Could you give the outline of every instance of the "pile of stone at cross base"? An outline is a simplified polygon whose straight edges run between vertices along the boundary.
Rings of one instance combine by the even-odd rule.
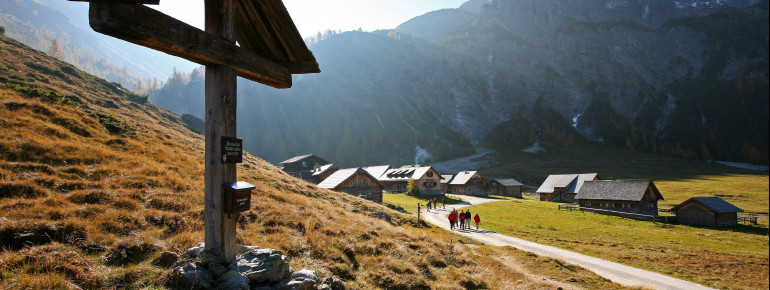
[[[227,261],[221,249],[205,249],[205,244],[201,243],[197,246],[189,249],[181,255],[182,259],[174,263],[170,275],[166,276],[165,286],[176,289],[281,289],[304,290],[319,289],[344,290],[344,285],[340,280],[330,277],[319,282],[315,271],[305,269],[293,272],[282,252],[274,249],[261,249],[255,246],[238,246],[238,256],[231,262]]]

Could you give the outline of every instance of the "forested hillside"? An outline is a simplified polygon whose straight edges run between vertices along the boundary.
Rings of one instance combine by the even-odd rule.
[[[451,159],[480,146],[503,152],[522,150],[536,143],[548,150],[560,150],[576,144],[606,143],[628,149],[688,158],[768,164],[769,133],[768,124],[768,0],[730,1],[715,5],[681,3],[665,0],[631,1],[526,1],[471,1],[459,9],[433,12],[413,19],[391,31],[337,33],[310,45],[324,73],[295,77],[294,90],[282,91],[251,85],[240,86],[239,131],[245,139],[245,147],[274,163],[303,153],[315,153],[346,166],[386,163],[396,165],[414,162],[415,147],[424,148],[433,155],[432,161]],[[183,86],[201,86],[200,72],[195,72],[186,83],[177,76],[168,82],[175,84],[150,93],[151,101],[171,110],[201,116],[203,99],[199,89],[188,89]]]
[[[158,79],[167,79],[174,67],[189,69],[195,66],[184,60],[96,33],[88,25],[88,3],[57,0],[41,0],[31,1],[9,0],[0,2],[0,26],[6,27],[6,35],[18,40],[38,50],[46,52],[87,72],[121,84],[134,91],[146,93],[150,89],[155,89],[159,86]]]

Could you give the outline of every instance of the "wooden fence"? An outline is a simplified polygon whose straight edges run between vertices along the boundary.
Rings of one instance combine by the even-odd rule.
[[[642,214],[602,209],[583,207],[577,205],[571,204],[561,204],[557,206],[559,210],[578,210],[581,212],[588,212],[604,214],[617,216],[639,220],[649,220],[654,222],[661,221],[668,223],[672,219],[676,220],[676,216],[662,216]]]

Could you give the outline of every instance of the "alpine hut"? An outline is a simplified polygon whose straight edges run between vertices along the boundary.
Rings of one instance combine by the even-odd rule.
[[[580,191],[582,186],[585,181],[602,179],[596,173],[587,173],[583,174],[571,174],[549,175],[537,191],[541,201],[565,202],[570,203],[574,202],[575,195]]]
[[[658,200],[662,200],[663,198],[660,192],[652,181],[648,179],[646,180],[593,180],[584,182],[580,191],[575,197],[581,208],[587,208],[604,209],[616,212],[623,212],[656,216],[658,215]]]
[[[452,179],[449,183],[449,193],[472,195],[486,195],[485,189],[488,182],[476,171],[469,171],[465,170],[467,171],[458,172]]]
[[[497,195],[515,197],[522,197],[522,193],[521,189],[523,184],[516,180],[511,178],[493,178],[489,180],[486,189],[487,195]]]
[[[712,226],[732,226],[738,224],[737,217],[737,212],[743,212],[743,210],[717,197],[693,197],[674,207],[670,211],[675,213],[678,222],[684,224]]]
[[[385,187],[375,178],[366,171],[361,168],[349,168],[347,169],[340,169],[318,184],[319,187],[347,193],[374,201],[378,203],[382,203],[382,193]]]

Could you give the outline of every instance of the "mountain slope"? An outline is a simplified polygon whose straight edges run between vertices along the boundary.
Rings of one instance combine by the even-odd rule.
[[[157,259],[165,251],[178,253],[203,241],[202,136],[189,130],[179,117],[148,103],[146,98],[132,94],[109,82],[86,74],[70,65],[47,56],[5,36],[0,38],[0,95],[0,222],[0,288],[135,288],[163,286],[167,268]],[[253,155],[245,154],[245,162],[237,166],[239,179],[256,185],[251,209],[241,214],[238,223],[238,239],[240,243],[280,249],[289,257],[292,267],[316,270],[321,278],[332,276],[342,279],[347,288],[499,288],[544,287],[549,283],[578,275],[577,285],[603,288],[616,286],[580,270],[555,267],[556,276],[545,279],[508,270],[509,263],[503,264],[488,256],[500,256],[501,250],[475,245],[465,245],[454,236],[418,222],[412,217],[350,195],[324,190],[286,175],[275,167]],[[521,254],[517,258],[536,268],[547,262]],[[391,216],[389,221],[373,218],[366,214],[380,210]]]
[[[470,1],[464,8],[437,11],[412,19],[393,31],[348,32],[328,37],[311,46],[324,73],[298,77],[292,90],[278,91],[254,85],[243,86],[238,96],[253,109],[240,113],[239,125],[246,133],[247,148],[274,163],[310,151],[346,166],[388,163],[395,165],[411,162],[417,145],[433,154],[433,161],[451,159],[468,153],[473,145],[505,152],[525,149],[536,142],[546,150],[600,142],[624,148],[686,158],[727,160],[767,164],[770,145],[768,93],[768,1],[723,1],[714,6],[702,1],[679,2],[664,0],[628,1]],[[153,102],[180,114],[187,113],[202,116],[202,95],[189,95],[183,81],[178,88],[167,87],[149,94]],[[200,78],[191,78],[189,85],[201,86]],[[196,103],[194,112],[182,109]]]
[[[174,67],[186,70],[193,69],[195,65],[187,61],[94,32],[88,25],[88,3],[50,0],[22,1],[13,0],[0,2],[0,25],[6,26],[6,34],[41,51],[47,51],[55,38],[59,44],[62,52],[62,59],[90,73],[99,75],[111,81],[121,83],[130,89],[141,90],[144,88],[132,88],[140,80],[146,83],[142,86],[147,86],[146,79],[168,77]]]

